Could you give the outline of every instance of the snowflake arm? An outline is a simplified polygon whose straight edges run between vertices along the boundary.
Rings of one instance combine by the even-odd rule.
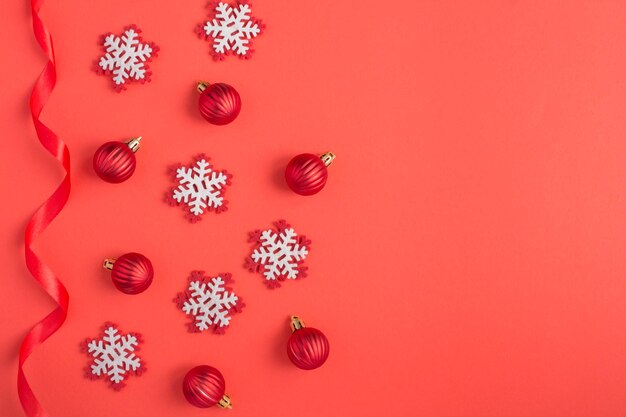
[[[105,37],[104,44],[106,51],[106,55],[100,58],[99,66],[105,71],[110,71],[114,69],[116,64],[116,59],[111,52],[114,50],[118,50],[121,49],[120,46],[121,39],[112,34],[110,34]]]
[[[207,21],[204,27],[204,30],[207,36],[215,39],[213,47],[217,53],[223,54],[230,49],[228,42],[228,37],[223,35],[228,29],[228,23],[230,22],[229,7],[226,3],[219,3],[216,8],[216,13],[215,18],[211,21]]]

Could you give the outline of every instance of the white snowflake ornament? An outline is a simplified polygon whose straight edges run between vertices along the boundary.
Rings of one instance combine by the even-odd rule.
[[[253,52],[251,39],[256,37],[261,34],[265,27],[261,20],[251,17],[251,5],[245,0],[239,0],[230,4],[223,2],[211,2],[209,5],[210,14],[208,19],[196,28],[198,35],[213,43],[211,53],[216,60],[223,60],[227,54],[233,53],[241,58],[248,59]]]
[[[209,158],[203,153],[194,158],[193,164],[189,167],[180,164],[171,168],[172,176],[176,184],[166,195],[166,201],[171,205],[184,206],[187,218],[191,223],[201,220],[201,215],[209,211],[220,213],[227,210],[228,201],[224,199],[225,188],[231,184],[232,175],[225,170],[217,171],[211,167]]]
[[[96,64],[96,71],[100,74],[112,75],[112,79],[114,87],[117,91],[125,90],[128,82],[133,81],[138,81],[142,83],[150,81],[151,72],[149,70],[149,63],[153,57],[157,55],[159,48],[153,43],[144,43],[140,35],[141,30],[134,25],[125,28],[121,35],[116,35],[112,33],[108,33],[102,37],[102,41],[104,53]]]
[[[228,273],[223,273],[213,277],[207,277],[203,271],[193,271],[188,280],[187,289],[183,292],[179,293],[175,299],[177,306],[187,315],[191,316],[192,320],[188,325],[190,332],[200,332],[212,329],[214,333],[223,334],[230,323],[232,314],[240,312],[245,306],[240,297],[235,294],[228,284],[232,283],[232,275]]]
[[[307,267],[302,265],[309,252],[311,242],[303,235],[298,235],[292,227],[284,220],[280,220],[275,223],[275,229],[257,230],[249,234],[249,241],[257,243],[250,257],[246,259],[246,266],[250,272],[259,272],[264,275],[266,285],[270,288],[280,287],[282,281],[293,280],[306,277]]]
[[[91,362],[89,366],[85,369],[86,376],[91,379],[106,378],[109,382],[111,387],[118,390],[124,387],[127,377],[131,375],[141,375],[145,370],[145,364],[136,354],[142,342],[141,337],[138,333],[130,333],[123,335],[115,324],[110,323],[106,323],[103,327],[103,334],[102,338],[96,339],[88,339],[83,342],[82,349],[90,356]]]

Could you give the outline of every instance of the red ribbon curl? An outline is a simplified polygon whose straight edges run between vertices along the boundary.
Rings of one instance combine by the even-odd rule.
[[[44,0],[31,0],[32,18],[34,35],[41,48],[48,57],[48,61],[37,79],[30,98],[30,108],[33,121],[39,141],[59,162],[65,170],[65,175],[61,183],[51,196],[39,207],[28,222],[25,233],[25,262],[32,275],[57,304],[57,308],[33,326],[22,342],[19,351],[19,360],[17,384],[19,397],[26,416],[31,417],[47,417],[48,415],[36,398],[27,381],[23,368],[24,363],[36,347],[41,344],[63,324],[67,315],[69,296],[64,286],[47,265],[42,262],[32,249],[32,244],[64,207],[70,194],[71,183],[70,178],[70,157],[68,148],[56,134],[38,119],[56,83],[56,67],[52,39],[38,13]]]

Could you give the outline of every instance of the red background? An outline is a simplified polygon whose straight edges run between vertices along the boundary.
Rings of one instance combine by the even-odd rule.
[[[622,1],[321,1],[309,2],[257,1],[252,11],[267,23],[267,32],[255,41],[256,55],[249,61],[212,62],[208,44],[196,38],[192,28],[204,18],[203,2],[49,0],[41,11],[55,39],[60,83],[42,117],[67,142],[73,157],[73,192],[66,209],[37,243],[37,251],[61,277],[72,297],[68,322],[34,354],[25,367],[33,389],[52,417],[199,416],[227,413],[218,409],[203,411],[187,405],[180,392],[180,380],[190,366],[207,362],[223,370],[234,405],[231,416],[623,416],[626,412],[626,292],[625,105],[626,89],[626,7]],[[21,415],[16,392],[17,348],[29,327],[54,307],[23,267],[23,231],[27,219],[60,181],[60,169],[38,144],[27,110],[27,95],[45,60],[33,40],[27,1],[7,0],[2,4],[0,48],[3,52],[0,123],[4,137],[0,164],[4,195],[1,206],[3,290],[0,294],[0,402],[3,417]],[[268,225],[283,217],[314,241],[309,259],[310,277],[272,292],[264,288],[261,277],[243,270],[247,231]],[[168,185],[164,167],[204,151],[235,176],[228,194],[231,210],[193,225],[184,222],[181,211],[160,201]],[[224,336],[185,333],[185,319],[171,301],[192,269],[233,272],[236,289],[249,305]],[[87,358],[79,352],[79,341],[96,334],[104,320],[117,321],[125,331],[142,331],[148,372],[119,393],[81,377]],[[99,53],[97,36],[135,22],[160,48],[151,85],[133,85],[123,94],[112,93],[108,80],[89,70]],[[329,336],[332,354],[324,367],[309,373],[293,368],[284,355],[288,315],[295,312]],[[144,135],[137,173],[124,184],[114,186],[101,182],[91,171],[91,155],[102,142]],[[327,187],[319,195],[304,199],[289,192],[280,178],[284,165],[297,152],[336,152]],[[129,297],[116,292],[100,265],[102,258],[130,251],[141,251],[152,259],[157,273],[153,286],[141,296]],[[231,82],[242,94],[243,112],[231,126],[208,126],[197,114],[194,80]]]

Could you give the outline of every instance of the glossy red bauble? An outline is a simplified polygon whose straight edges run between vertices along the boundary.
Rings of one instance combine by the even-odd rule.
[[[327,359],[329,354],[329,342],[325,335],[320,331],[314,328],[305,327],[303,322],[297,316],[292,316],[291,321],[291,325],[293,332],[288,340],[287,351],[288,356],[292,363],[301,369],[309,370],[315,369],[323,365]]]
[[[295,156],[288,164],[285,173],[285,178],[288,185],[292,190],[298,194],[306,196],[316,194],[325,186],[328,176],[328,172],[327,168],[332,162],[335,157],[333,153],[329,152],[319,156],[306,153]]]
[[[197,88],[200,93],[199,100],[199,109],[202,116],[210,123],[216,125],[224,125],[230,123],[239,115],[241,108],[241,100],[237,91],[231,86],[227,84],[221,83],[210,84],[206,83],[199,83]]]
[[[216,368],[206,365],[202,365],[192,368],[185,376],[183,382],[183,393],[188,402],[193,405],[200,408],[206,408],[214,406],[216,404],[222,408],[232,408],[230,398],[225,393],[225,382],[223,376]]]
[[[152,283],[154,272],[150,260],[143,255],[138,253],[127,253],[116,259],[115,258],[105,259],[103,263],[104,268],[111,271],[111,278],[116,288],[124,293],[133,295],[138,294],[146,290]]]
[[[93,159],[93,167],[98,176],[105,181],[112,183],[119,183],[124,181],[131,177],[135,170],[136,164],[135,152],[138,150],[141,137],[130,140],[128,143],[118,142],[108,142],[102,145],[95,153]]]

